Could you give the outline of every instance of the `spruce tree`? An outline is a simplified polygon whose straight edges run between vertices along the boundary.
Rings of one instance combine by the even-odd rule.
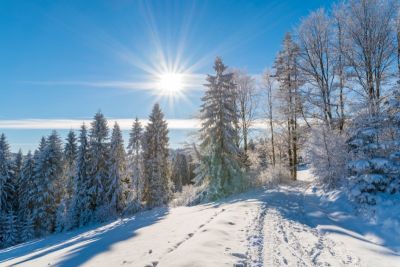
[[[153,107],[144,136],[144,170],[145,182],[144,199],[149,207],[159,206],[168,202],[170,195],[170,182],[168,172],[168,140],[169,142],[167,123],[164,119],[164,115],[161,110],[158,103]]]
[[[18,243],[18,239],[19,239],[18,235],[17,222],[17,218],[15,215],[14,211],[12,209],[6,213],[4,221],[4,225],[3,232],[4,230],[2,243],[4,247],[12,246]]]
[[[53,232],[55,227],[56,213],[57,208],[61,200],[62,184],[61,182],[63,173],[62,158],[63,154],[62,147],[62,143],[56,131],[53,131],[51,135],[47,138],[45,146],[40,153],[39,151],[37,163],[35,169],[35,177],[37,189],[37,194],[35,197],[35,211],[34,216],[35,220],[36,230],[39,234],[47,234]]]
[[[19,224],[21,229],[19,230],[23,233],[21,236],[21,241],[26,241],[33,237],[33,219],[32,214],[34,205],[35,197],[35,185],[34,181],[35,173],[34,175],[35,164],[34,159],[30,151],[29,151],[24,160],[23,165],[21,171],[20,188],[19,207],[18,216]],[[25,229],[29,226],[32,228]]]
[[[126,153],[124,147],[122,135],[119,125],[115,122],[113,129],[111,138],[110,149],[109,174],[106,186],[107,190],[107,197],[109,205],[109,209],[113,214],[109,215],[117,215],[121,213],[126,205],[128,182],[126,159]]]
[[[136,118],[131,131],[129,140],[128,149],[129,168],[131,180],[131,187],[135,192],[135,199],[138,204],[141,200],[142,196],[143,184],[143,160],[142,149],[143,129],[140,122],[138,118]]]
[[[102,113],[96,113],[92,122],[89,136],[90,166],[89,194],[91,198],[90,210],[98,214],[97,218],[103,216],[99,213],[102,213],[107,201],[105,183],[109,175],[108,171],[109,151],[108,134],[109,130],[107,125],[107,121]]]
[[[69,201],[72,195],[73,187],[73,180],[75,175],[76,165],[77,150],[76,137],[74,131],[70,130],[68,134],[66,139],[66,143],[64,147],[64,154],[65,178],[66,192],[65,192],[67,201],[68,199]]]
[[[202,156],[200,165],[197,170],[197,183],[205,183],[209,186],[206,192],[208,198],[213,199],[232,193],[243,188],[244,182],[239,156],[240,151],[236,141],[238,140],[237,124],[237,116],[235,106],[235,98],[233,78],[233,73],[226,72],[227,68],[219,57],[217,57],[214,65],[215,75],[208,75],[205,94],[202,99],[201,114],[202,127],[200,131],[200,135],[201,143],[200,147]]]
[[[6,239],[8,239],[9,229],[10,225],[9,214],[12,210],[12,199],[14,195],[14,190],[12,180],[11,155],[9,150],[9,146],[3,133],[0,136],[0,244],[7,245]]]
[[[79,145],[77,153],[76,172],[74,179],[73,192],[72,202],[70,211],[70,215],[72,223],[71,227],[77,227],[81,225],[85,225],[91,221],[93,217],[93,211],[91,208],[91,199],[90,190],[91,186],[90,173],[90,158],[89,143],[87,135],[86,125],[82,124],[79,139]]]

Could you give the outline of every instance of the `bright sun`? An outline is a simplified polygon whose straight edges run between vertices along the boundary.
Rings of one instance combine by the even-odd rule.
[[[161,92],[161,94],[171,95],[181,93],[184,88],[184,83],[183,74],[177,73],[164,73],[159,76],[158,87],[158,88]]]

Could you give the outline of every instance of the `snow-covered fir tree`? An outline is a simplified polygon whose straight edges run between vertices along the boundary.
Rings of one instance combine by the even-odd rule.
[[[12,182],[14,190],[12,207],[13,206],[13,211],[17,211],[19,210],[19,206],[20,190],[23,185],[21,184],[20,179],[21,172],[23,161],[23,155],[21,150],[19,150],[14,159],[12,162]]]
[[[64,148],[64,152],[65,184],[66,185],[65,198],[69,200],[71,198],[73,190],[73,180],[75,175],[76,167],[77,148],[76,137],[74,131],[70,130],[67,136],[66,141]]]
[[[63,160],[63,176],[61,188],[62,188],[60,205],[58,206],[56,218],[56,231],[59,232],[72,227],[73,221],[71,217],[72,212],[69,210],[72,208],[72,204],[73,186],[76,167],[77,146],[75,133],[71,130],[67,134],[66,142],[64,147]]]
[[[205,95],[202,97],[201,113],[200,117],[202,122],[202,127],[200,131],[201,145],[200,147],[202,156],[200,165],[197,171],[197,175],[196,179],[198,183],[208,183],[207,197],[213,199],[241,190],[245,185],[239,157],[240,151],[237,145],[238,135],[236,123],[237,119],[235,104],[233,74],[226,71],[228,67],[223,64],[221,58],[217,57],[214,65],[215,75],[208,75]]]
[[[3,218],[3,230],[2,241],[2,245],[6,247],[11,246],[17,244],[17,243],[19,239],[18,229],[17,227],[18,223],[17,218],[13,210],[12,209],[7,212]]]
[[[61,199],[61,195],[62,189],[60,189],[63,173],[62,155],[63,157],[62,143],[57,133],[54,131],[46,140],[45,146],[42,151],[38,151],[38,158],[36,162],[35,173],[35,178],[37,194],[35,197],[34,211],[34,215],[36,231],[39,235],[53,232],[55,228],[56,215],[56,211]]]
[[[71,207],[70,211],[71,227],[77,227],[83,225],[85,225],[91,221],[93,216],[91,207],[91,200],[92,200],[90,192],[91,181],[90,178],[90,158],[89,143],[86,126],[83,124],[81,127],[79,138],[79,145],[77,153],[76,168],[76,172],[74,177],[73,192]]]
[[[107,190],[107,199],[111,215],[118,215],[125,209],[128,191],[129,180],[127,174],[127,167],[126,154],[125,150],[121,131],[119,125],[115,122],[112,132],[110,146],[109,169],[108,177],[107,181],[105,185]]]
[[[34,238],[35,236],[34,222],[33,217],[30,211],[28,209],[25,219],[21,225],[20,235],[19,237],[19,241],[22,242],[28,241]]]
[[[12,207],[10,199],[12,199],[14,191],[13,185],[11,180],[12,178],[12,173],[11,156],[8,143],[4,134],[1,134],[0,137],[0,212],[8,212]]]
[[[131,183],[131,187],[134,191],[134,196],[133,194],[129,197],[133,199],[129,202],[131,202],[134,198],[136,203],[140,202],[142,198],[143,184],[143,158],[142,149],[143,133],[143,129],[141,124],[138,118],[136,117],[135,121],[131,130],[129,138],[128,150],[129,170],[130,177]]]
[[[188,184],[188,180],[190,180],[189,175],[189,168],[185,153],[180,152],[177,152],[172,161],[172,168],[171,179],[174,185],[174,191],[182,192],[182,186]]]
[[[170,193],[171,187],[168,170],[168,141],[169,143],[167,123],[164,119],[164,115],[161,110],[158,103],[153,107],[144,136],[144,144],[143,148],[144,152],[144,176],[145,178],[144,199],[149,207],[159,206],[167,203],[170,197]]]
[[[106,208],[107,200],[105,183],[109,176],[108,164],[109,158],[109,151],[108,134],[109,130],[107,125],[107,121],[101,112],[97,112],[92,122],[89,137],[90,165],[89,192],[91,199],[91,205],[90,210],[96,214],[95,217],[104,217],[103,213]]]
[[[10,222],[9,218],[13,208],[12,206],[14,193],[12,178],[12,173],[11,156],[8,143],[4,134],[1,134],[0,137],[0,244],[7,245],[9,236]]]
[[[35,162],[31,152],[29,151],[25,157],[21,171],[20,179],[19,202],[18,218],[18,222],[20,229],[21,233],[21,241],[26,241],[32,238],[34,233],[32,212],[34,207],[35,199],[35,186],[34,179],[35,175],[34,172],[35,166]]]
[[[394,193],[399,191],[400,161],[399,130],[400,98],[397,89],[379,112],[366,110],[353,119],[352,127],[350,128],[351,134],[348,143],[350,149],[352,160],[349,164],[351,185],[351,193],[358,202],[365,203],[373,205],[377,203],[377,194],[381,192]]]

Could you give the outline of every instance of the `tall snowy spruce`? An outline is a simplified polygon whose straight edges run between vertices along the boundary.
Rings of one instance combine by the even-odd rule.
[[[109,130],[107,125],[107,121],[102,113],[99,112],[95,114],[93,122],[91,123],[91,127],[89,137],[90,165],[90,170],[89,193],[91,197],[91,205],[90,210],[95,213],[95,217],[98,219],[103,220],[106,215],[103,210],[106,209],[106,192],[105,183],[108,178],[109,174],[108,170],[109,152],[108,134]]]
[[[9,239],[11,234],[10,232],[12,225],[9,223],[14,223],[11,217],[14,216],[12,204],[12,200],[14,193],[12,178],[12,173],[11,156],[8,143],[7,143],[5,135],[1,133],[0,138],[0,243],[0,247],[9,245],[14,241]]]
[[[75,167],[76,161],[77,147],[75,134],[71,129],[67,135],[66,142],[64,147],[63,160],[63,176],[61,188],[62,188],[60,205],[58,206],[56,220],[56,231],[59,232],[72,227],[71,224],[72,224],[71,211],[70,211],[72,203],[73,188],[73,184],[76,166]]]
[[[109,174],[106,185],[107,193],[107,199],[109,207],[110,215],[113,216],[119,215],[124,209],[126,205],[127,196],[128,192],[128,184],[127,167],[126,154],[125,150],[121,131],[119,125],[115,122],[112,132],[110,146],[109,170]]]
[[[235,101],[233,77],[233,73],[227,73],[227,68],[219,57],[217,57],[214,64],[215,75],[208,75],[207,82],[208,80],[207,89],[202,99],[201,114],[202,127],[200,131],[201,145],[200,145],[202,157],[200,165],[197,170],[197,183],[206,183],[208,187],[206,194],[208,199],[215,199],[243,189],[245,185],[239,157],[240,151],[235,141],[239,139],[236,124],[237,120],[237,116],[235,108]]]
[[[55,230],[56,215],[56,211],[61,200],[61,183],[63,174],[62,157],[63,156],[62,143],[57,133],[54,131],[45,141],[43,145],[43,138],[40,149],[37,155],[37,159],[35,169],[35,181],[36,191],[34,207],[34,216],[36,233],[40,235],[51,233]]]
[[[169,143],[167,123],[164,119],[164,115],[161,110],[158,103],[153,107],[146,130],[144,134],[144,142],[143,147],[144,153],[144,174],[145,180],[144,195],[144,199],[149,207],[159,206],[167,203],[170,197],[170,193],[171,187],[168,170],[168,141]]]
[[[130,180],[131,184],[130,185],[131,190],[128,198],[129,205],[129,209],[136,210],[140,204],[143,194],[143,164],[143,149],[142,145],[143,139],[143,129],[141,124],[137,116],[130,133],[128,148],[128,164]]]
[[[32,214],[34,206],[35,200],[35,185],[34,181],[35,173],[34,174],[35,166],[35,162],[31,152],[29,151],[24,160],[23,165],[21,170],[20,181],[21,186],[20,186],[19,209],[18,215],[19,225],[21,230],[21,234],[20,241],[26,241],[32,239],[34,236],[34,229],[33,218]]]
[[[76,170],[74,178],[72,199],[71,202],[72,202],[70,211],[71,223],[71,228],[77,227],[88,224],[92,220],[91,200],[91,196],[89,192],[91,184],[90,175],[90,158],[89,143],[86,126],[83,124],[81,127],[79,138],[79,144],[77,152],[76,166]]]

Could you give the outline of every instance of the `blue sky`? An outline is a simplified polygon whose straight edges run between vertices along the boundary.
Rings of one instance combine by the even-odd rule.
[[[252,74],[260,74],[266,67],[271,66],[285,32],[293,29],[304,15],[319,7],[329,7],[333,2],[328,0],[288,1],[223,1],[131,1],[127,0],[105,1],[43,1],[5,0],[0,2],[0,132],[5,132],[14,152],[20,147],[25,151],[35,148],[41,136],[50,133],[48,123],[38,124],[34,128],[9,126],[9,120],[18,121],[23,124],[29,119],[38,119],[42,122],[51,119],[85,120],[91,118],[96,111],[100,110],[110,119],[146,118],[155,102],[159,101],[168,119],[190,119],[198,112],[204,74],[212,72],[213,59],[219,54],[228,66],[245,69]],[[191,83],[183,92],[185,97],[175,98],[160,96],[154,86],[157,74],[174,71],[190,74]],[[184,139],[186,130],[172,129],[171,134],[171,145],[177,147]],[[60,129],[61,136],[65,135],[66,129]],[[65,128],[74,127],[66,124]]]

